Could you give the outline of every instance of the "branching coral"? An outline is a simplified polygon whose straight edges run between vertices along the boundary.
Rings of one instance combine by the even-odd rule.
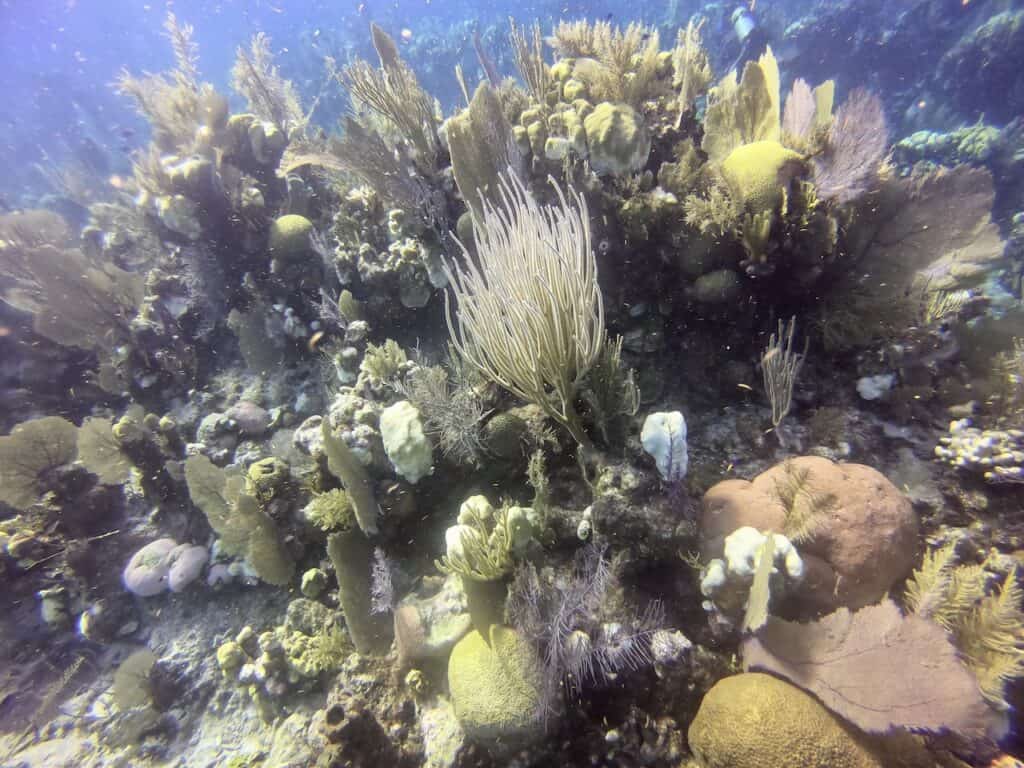
[[[477,259],[462,245],[465,266],[446,269],[458,304],[455,314],[446,302],[446,316],[452,340],[460,355],[486,377],[525,400],[539,405],[548,415],[567,428],[580,445],[589,443],[573,404],[580,380],[598,359],[605,342],[603,301],[597,283],[596,262],[592,248],[585,200],[574,192],[569,200],[557,185],[558,205],[541,207],[515,175],[499,180],[503,205],[500,209],[484,201],[484,216],[472,218]]]
[[[690,21],[685,28],[679,28],[676,45],[672,52],[673,72],[673,84],[678,90],[678,105],[679,113],[676,123],[677,128],[681,125],[683,117],[693,106],[695,99],[705,92],[712,79],[712,72],[708,56],[702,44],[700,32],[702,25]]]
[[[331,155],[317,160],[319,166],[337,164],[357,177],[393,205],[410,212],[416,212],[426,226],[442,227],[445,217],[443,205],[424,178],[411,172],[399,162],[394,153],[376,131],[357,120],[349,117],[344,119],[342,136],[331,143]]]
[[[243,46],[237,49],[235,65],[232,69],[232,87],[247,100],[249,110],[261,119],[272,123],[287,136],[302,130],[307,122],[307,117],[303,112],[293,84],[281,76],[273,62],[269,38],[261,32],[252,37],[248,52]]]
[[[437,134],[434,101],[419,85],[414,72],[395,55],[381,57],[382,62],[387,61],[388,66],[377,69],[364,60],[358,59],[341,71],[340,80],[359,105],[364,105],[389,123],[403,138],[414,152],[417,163],[422,171],[429,172],[434,169],[441,148]],[[382,30],[376,28],[374,38],[380,52],[382,39],[391,42],[385,49],[397,52],[397,48]]]
[[[539,22],[534,24],[529,36],[510,19],[510,28],[509,39],[515,64],[530,94],[535,102],[544,104],[551,81],[550,69],[544,60],[542,36]]]
[[[785,515],[782,531],[788,539],[797,544],[801,544],[813,537],[817,529],[826,523],[828,515],[837,504],[837,500],[834,494],[816,492],[809,481],[811,473],[808,467],[790,461],[783,464],[784,476],[775,480],[774,494],[779,504],[783,507]]]
[[[589,406],[596,426],[606,444],[611,444],[610,438],[615,422],[621,417],[635,416],[640,406],[640,392],[634,380],[634,371],[623,365],[621,357],[622,349],[622,336],[606,344],[594,365],[588,373],[583,391],[583,396]]]
[[[1015,569],[1006,575],[996,591],[989,593],[990,575],[983,564],[956,564],[956,541],[926,553],[920,568],[915,570],[908,583],[905,597],[909,609],[917,615],[931,619],[951,633],[953,641],[976,678],[983,694],[990,704],[1001,710],[1010,708],[1005,699],[1005,687],[1013,680],[1024,676],[1024,592],[1019,585]]]
[[[137,79],[126,71],[119,76],[117,87],[120,92],[133,98],[139,111],[150,123],[154,131],[154,142],[165,151],[184,151],[193,146],[196,126],[203,122],[205,108],[212,93],[212,88],[198,80],[198,48],[192,40],[193,30],[191,25],[179,25],[174,15],[169,13],[164,25],[167,36],[172,43],[177,67],[168,74],[149,74]]]

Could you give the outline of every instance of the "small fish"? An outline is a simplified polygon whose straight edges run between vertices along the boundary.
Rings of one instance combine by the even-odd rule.
[[[411,41],[413,37],[413,33],[411,29],[407,28],[403,28],[400,33],[400,37],[405,44]]]
[[[309,338],[308,344],[308,348],[310,352],[314,352],[316,348],[319,343],[323,338],[325,334],[324,331],[318,331]]]
[[[359,3],[356,10],[359,15],[365,15],[367,8],[367,3]]]
[[[748,391],[753,391],[752,387],[748,385],[743,383],[740,383],[736,385],[739,388]]]

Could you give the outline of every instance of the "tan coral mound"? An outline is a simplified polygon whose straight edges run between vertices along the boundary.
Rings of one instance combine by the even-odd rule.
[[[909,574],[916,561],[918,545],[918,520],[910,503],[900,491],[880,473],[866,465],[833,462],[825,458],[805,456],[789,460],[770,469],[750,481],[731,479],[716,484],[704,495],[701,525],[701,554],[704,562],[721,555],[725,536],[744,525],[784,533],[795,540],[808,572],[797,593],[802,609],[827,613],[841,606],[855,609],[878,602],[893,585]],[[794,517],[786,511],[787,488],[796,501],[788,505],[802,516],[803,535],[794,532]]]
[[[688,732],[689,746],[703,768],[884,768],[907,768],[937,764],[913,738],[904,733],[882,741],[864,735],[831,713],[814,698],[795,687],[767,674],[745,673],[720,680],[705,696]]]

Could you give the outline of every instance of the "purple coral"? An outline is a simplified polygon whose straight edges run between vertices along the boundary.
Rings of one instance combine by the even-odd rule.
[[[822,156],[814,160],[814,179],[818,195],[823,199],[833,199],[840,203],[849,202],[867,191],[876,178],[887,149],[887,131],[882,103],[877,96],[862,88],[853,90],[835,115],[830,131],[826,150]]]
[[[617,586],[618,579],[615,568],[598,548],[590,546],[579,553],[572,573],[544,583],[532,563],[518,569],[511,591],[508,610],[512,624],[539,649],[543,668],[543,687],[540,698],[540,715],[545,719],[557,710],[560,690],[564,687],[577,696],[585,687],[608,685],[622,672],[639,669],[652,663],[649,638],[660,626],[664,617],[660,602],[651,602],[642,614],[615,622],[606,614],[608,592]]]

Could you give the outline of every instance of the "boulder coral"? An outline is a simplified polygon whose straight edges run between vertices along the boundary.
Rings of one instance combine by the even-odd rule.
[[[839,607],[858,608],[877,602],[897,582],[908,575],[916,561],[919,522],[908,499],[879,472],[862,464],[834,463],[825,458],[804,456],[777,465],[750,481],[732,479],[719,482],[704,495],[701,523],[701,555],[705,562],[722,556],[724,538],[740,527],[751,526],[759,530],[780,532],[795,540],[806,567],[806,577],[798,593],[801,612],[830,612]],[[794,534],[794,527],[803,529]]]
[[[605,102],[597,105],[584,121],[584,128],[586,133],[591,165],[598,174],[611,174],[618,175],[641,170],[646,163],[651,147],[651,142],[640,115],[628,105]]]
[[[905,734],[884,741],[866,736],[830,712],[815,699],[794,686],[766,674],[746,673],[721,679],[705,696],[688,732],[689,745],[703,768],[906,768],[935,765],[934,759],[911,737]]]

